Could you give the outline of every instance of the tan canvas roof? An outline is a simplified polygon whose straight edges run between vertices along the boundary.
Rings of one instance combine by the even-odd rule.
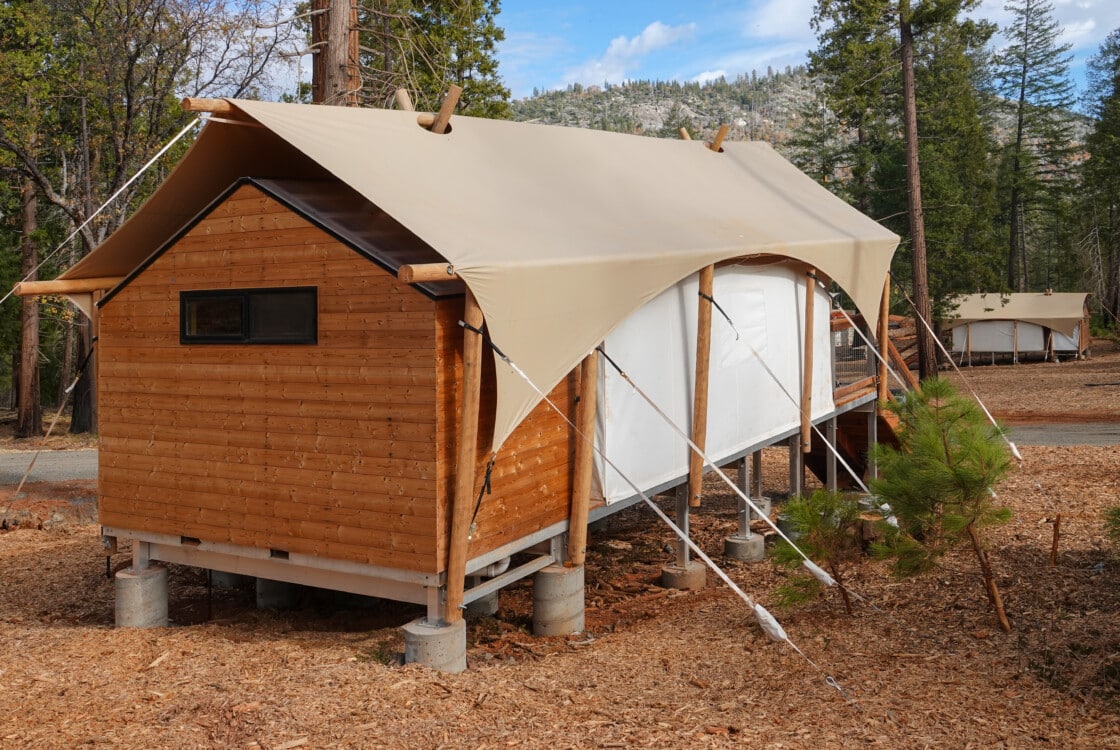
[[[1032,323],[1059,331],[1067,336],[1072,336],[1078,323],[1084,318],[1087,293],[1076,292],[1072,293],[1012,293],[1008,294],[990,293],[963,295],[955,299],[958,305],[950,320],[946,322],[946,329],[966,323],[989,320],[1018,320]]]
[[[259,125],[211,122],[162,187],[125,226],[69,271],[65,279],[127,274],[237,177],[312,177],[325,173],[341,179],[446,257],[479,300],[492,339],[545,393],[629,314],[672,284],[714,261],[758,254],[777,254],[810,263],[840,284],[863,312],[873,319],[898,238],[812,181],[763,143],[725,143],[722,154],[696,143],[456,116],[449,134],[437,135],[420,127],[413,112],[236,101],[232,102]],[[537,394],[504,364],[497,365],[496,448],[540,399]]]

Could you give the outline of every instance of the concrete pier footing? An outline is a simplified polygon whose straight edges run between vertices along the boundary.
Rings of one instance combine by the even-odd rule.
[[[466,605],[464,611],[464,617],[469,620],[474,620],[486,617],[491,617],[497,614],[499,607],[499,594],[497,591],[470,602]]]
[[[466,625],[464,619],[453,623],[430,622],[425,618],[420,618],[403,626],[405,645],[405,663],[418,663],[443,672],[458,673],[466,670]]]
[[[706,587],[707,568],[704,564],[694,561],[688,561],[684,566],[676,565],[667,565],[662,568],[661,585],[666,588],[682,590],[700,590]]]
[[[256,605],[258,609],[286,610],[295,608],[299,605],[300,597],[300,586],[291,583],[261,578],[256,578]]]
[[[556,636],[583,632],[585,627],[585,595],[584,588],[585,572],[583,566],[566,567],[558,565],[550,565],[537,572],[534,576],[533,597],[533,634],[539,636]]]
[[[141,570],[130,568],[119,571],[115,578],[115,623],[117,627],[142,628],[164,627],[168,625],[168,569],[157,565],[149,565]]]
[[[748,536],[734,535],[724,539],[724,556],[729,559],[750,562],[756,562],[765,558],[765,543],[762,534],[752,534]]]

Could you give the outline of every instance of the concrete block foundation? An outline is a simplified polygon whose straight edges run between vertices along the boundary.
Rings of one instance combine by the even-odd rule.
[[[115,626],[125,628],[145,628],[166,627],[168,623],[168,570],[164,567],[156,565],[150,565],[140,570],[129,568],[119,571],[115,579]]]
[[[585,627],[585,595],[584,588],[585,572],[583,566],[569,567],[550,565],[537,572],[534,577],[533,600],[533,634],[539,636],[557,636],[583,632]]]
[[[458,673],[466,670],[466,625],[464,619],[453,623],[431,623],[424,617],[403,626],[405,645],[405,663],[418,663],[443,672]]]
[[[726,538],[724,542],[724,556],[729,559],[750,562],[756,562],[765,558],[765,543],[762,534],[753,534],[748,537],[736,535]]]
[[[689,561],[685,566],[675,565],[670,565],[662,567],[661,584],[664,588],[683,590],[700,590],[706,587],[707,567],[695,561]]]

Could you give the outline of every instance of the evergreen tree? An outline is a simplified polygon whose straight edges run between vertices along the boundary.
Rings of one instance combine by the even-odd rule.
[[[1094,118],[1094,126],[1087,142],[1089,157],[1084,166],[1084,190],[1085,214],[1088,218],[1088,265],[1093,286],[1110,323],[1120,320],[1120,28],[1110,33],[1096,55],[1089,61],[1088,70],[1089,75],[1088,108]]]
[[[1005,8],[1012,13],[1013,20],[1004,32],[1012,43],[995,58],[995,74],[998,92],[1010,102],[1015,120],[1013,140],[1007,145],[1006,204],[1008,243],[1006,282],[1013,291],[1027,291],[1030,283],[1027,260],[1030,236],[1037,212],[1050,195],[1057,195],[1066,180],[1072,132],[1066,112],[1074,104],[1074,90],[1069,76],[1070,44],[1058,44],[1060,30],[1050,0],[1009,0]]]
[[[810,69],[822,82],[826,101],[841,127],[851,132],[850,147],[839,169],[850,174],[847,190],[837,190],[870,216],[882,216],[884,222],[910,242],[916,227],[910,219],[920,212],[927,249],[913,248],[914,254],[898,253],[895,257],[895,278],[912,277],[916,300],[922,288],[928,289],[934,312],[940,313],[951,295],[991,281],[995,249],[992,228],[997,207],[991,176],[993,146],[975,83],[984,76],[983,49],[994,30],[990,24],[968,21],[962,15],[976,6],[975,0],[930,0],[912,5],[891,0],[868,0],[856,3],[839,0],[819,0],[813,22],[820,46],[810,54]],[[908,172],[900,123],[903,111],[902,80],[897,52],[900,23],[907,28],[912,39],[918,138],[916,155],[920,168],[922,206],[908,206]],[[932,341],[927,341],[925,371],[933,370]]]
[[[458,84],[464,89],[456,110],[464,114],[496,118],[509,118],[509,92],[499,78],[496,44],[504,39],[504,30],[496,24],[501,0],[357,0],[363,105],[379,107],[388,106],[397,88],[408,89],[417,110],[436,111],[450,84]]]
[[[968,541],[976,557],[988,596],[1004,631],[1011,630],[981,534],[984,527],[1009,521],[1011,510],[994,505],[994,488],[1012,468],[1011,458],[1000,438],[1000,430],[989,426],[984,415],[972,400],[957,395],[950,382],[934,378],[923,382],[921,389],[907,393],[902,400],[887,405],[898,418],[899,450],[884,444],[875,445],[874,454],[881,476],[870,483],[871,491],[886,504],[884,510],[896,523],[883,525],[885,540],[872,549],[879,556],[894,558],[896,572],[903,576],[929,571],[948,552]]]

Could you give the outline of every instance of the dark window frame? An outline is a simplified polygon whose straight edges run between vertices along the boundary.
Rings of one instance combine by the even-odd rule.
[[[179,292],[180,344],[273,345],[314,345],[318,343],[318,288],[314,286],[278,287],[198,290],[188,290]],[[251,300],[254,295],[308,294],[312,296],[313,304],[310,335],[304,336],[254,336],[251,318],[253,307]],[[241,305],[241,331],[236,334],[192,334],[188,333],[189,306],[192,301],[215,297],[239,297]]]

